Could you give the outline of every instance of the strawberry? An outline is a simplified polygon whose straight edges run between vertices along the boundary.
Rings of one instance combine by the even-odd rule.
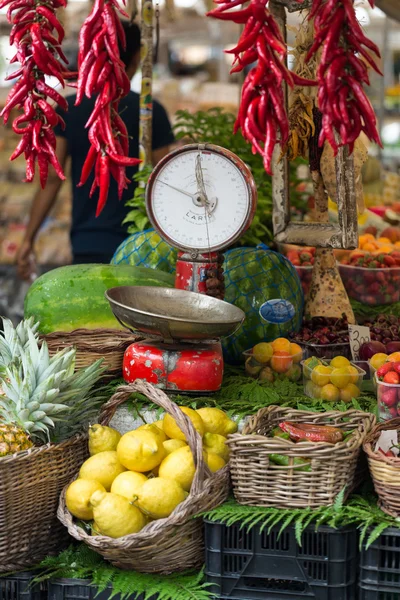
[[[400,375],[400,362],[394,362],[396,363],[392,363],[393,367],[393,370]]]
[[[395,266],[396,262],[394,258],[393,258],[389,255],[385,255],[383,261],[384,259],[384,263],[388,266],[391,267]]]
[[[383,378],[383,382],[394,385],[398,385],[400,382],[400,377],[398,373],[394,371],[393,371],[386,373]]]
[[[381,367],[377,370],[377,375],[379,379],[383,378],[386,374],[393,370],[393,365],[394,363],[389,362],[387,363],[386,363]]]
[[[389,389],[384,389],[384,390],[379,396],[379,400],[386,405],[386,406],[391,407],[397,404],[397,393],[396,389],[392,388],[387,388]]]

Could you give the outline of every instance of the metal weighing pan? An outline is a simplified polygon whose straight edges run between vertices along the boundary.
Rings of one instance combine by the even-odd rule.
[[[131,330],[138,330],[149,335],[153,335],[163,338],[165,342],[198,340],[208,340],[228,336],[234,333],[244,320],[245,314],[242,310],[229,303],[201,294],[184,290],[142,286],[124,286],[113,288],[106,291],[105,295],[115,316],[122,325]]]

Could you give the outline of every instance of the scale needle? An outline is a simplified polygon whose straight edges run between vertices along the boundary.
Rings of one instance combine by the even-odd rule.
[[[175,187],[170,184],[159,179],[158,181],[163,184],[178,192],[179,192],[191,198],[192,199],[197,198],[197,196],[196,194],[192,194],[181,189]]]

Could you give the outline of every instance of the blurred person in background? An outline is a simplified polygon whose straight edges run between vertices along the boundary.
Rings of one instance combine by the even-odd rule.
[[[119,202],[116,181],[111,177],[107,202],[101,214],[96,219],[95,214],[98,193],[89,199],[89,194],[94,177],[94,171],[84,186],[77,187],[84,162],[90,146],[85,125],[94,107],[95,99],[84,98],[79,106],[75,106],[76,93],[67,97],[68,113],[59,110],[67,125],[64,132],[58,125],[55,129],[57,140],[57,156],[64,170],[69,156],[71,160],[72,198],[72,222],[70,235],[73,255],[73,264],[96,263],[109,263],[116,249],[127,236],[126,227],[121,224],[131,208],[125,206],[126,201],[132,198],[137,184],[132,182]],[[23,241],[17,255],[17,267],[19,276],[28,281],[35,275],[34,242],[40,228],[56,201],[62,182],[50,166],[48,182],[44,189],[39,188],[34,196],[27,228]],[[170,151],[170,145],[175,141],[167,114],[162,105],[153,101],[153,117],[152,164],[154,165]],[[139,94],[131,91],[120,101],[119,112],[127,127],[129,135],[129,157],[139,157]],[[140,63],[140,30],[137,25],[123,22],[127,42],[125,51],[120,46],[120,55],[125,65],[128,78],[132,79]],[[128,167],[126,171],[127,177],[131,180],[138,167]]]

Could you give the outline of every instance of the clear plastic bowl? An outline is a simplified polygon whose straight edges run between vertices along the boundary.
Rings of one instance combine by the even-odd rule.
[[[292,381],[300,381],[301,377],[301,367],[300,365],[303,359],[303,352],[300,352],[295,355],[286,354],[282,354],[282,356],[274,356],[266,362],[262,363],[254,359],[252,349],[251,349],[244,352],[246,373],[252,377],[272,382],[277,379],[288,379]]]
[[[354,362],[349,363],[357,370],[357,375],[353,374],[348,382],[344,374],[342,379],[331,380],[330,374],[314,374],[314,370],[317,365],[311,367],[302,360],[303,374],[303,379],[304,393],[309,397],[315,399],[323,399],[327,401],[337,402],[339,401],[350,402],[352,398],[357,397],[361,394],[362,384],[366,372]],[[322,366],[329,366],[330,362],[328,359],[320,362]],[[334,385],[336,382],[338,386]]]
[[[380,382],[375,372],[375,378],[377,389],[378,408],[379,414],[379,420],[382,421],[389,420],[400,416],[400,384],[391,384],[381,381]]]
[[[339,271],[345,288],[350,298],[367,305],[384,305],[399,302],[400,298],[400,267],[381,269],[377,268],[375,269],[365,268],[348,265],[339,264]]]
[[[352,358],[350,346],[348,342],[328,344],[323,345],[305,342],[296,342],[303,350],[303,354],[304,360],[312,356],[316,356],[318,358],[325,359],[329,360],[338,356],[344,356],[350,360]]]

